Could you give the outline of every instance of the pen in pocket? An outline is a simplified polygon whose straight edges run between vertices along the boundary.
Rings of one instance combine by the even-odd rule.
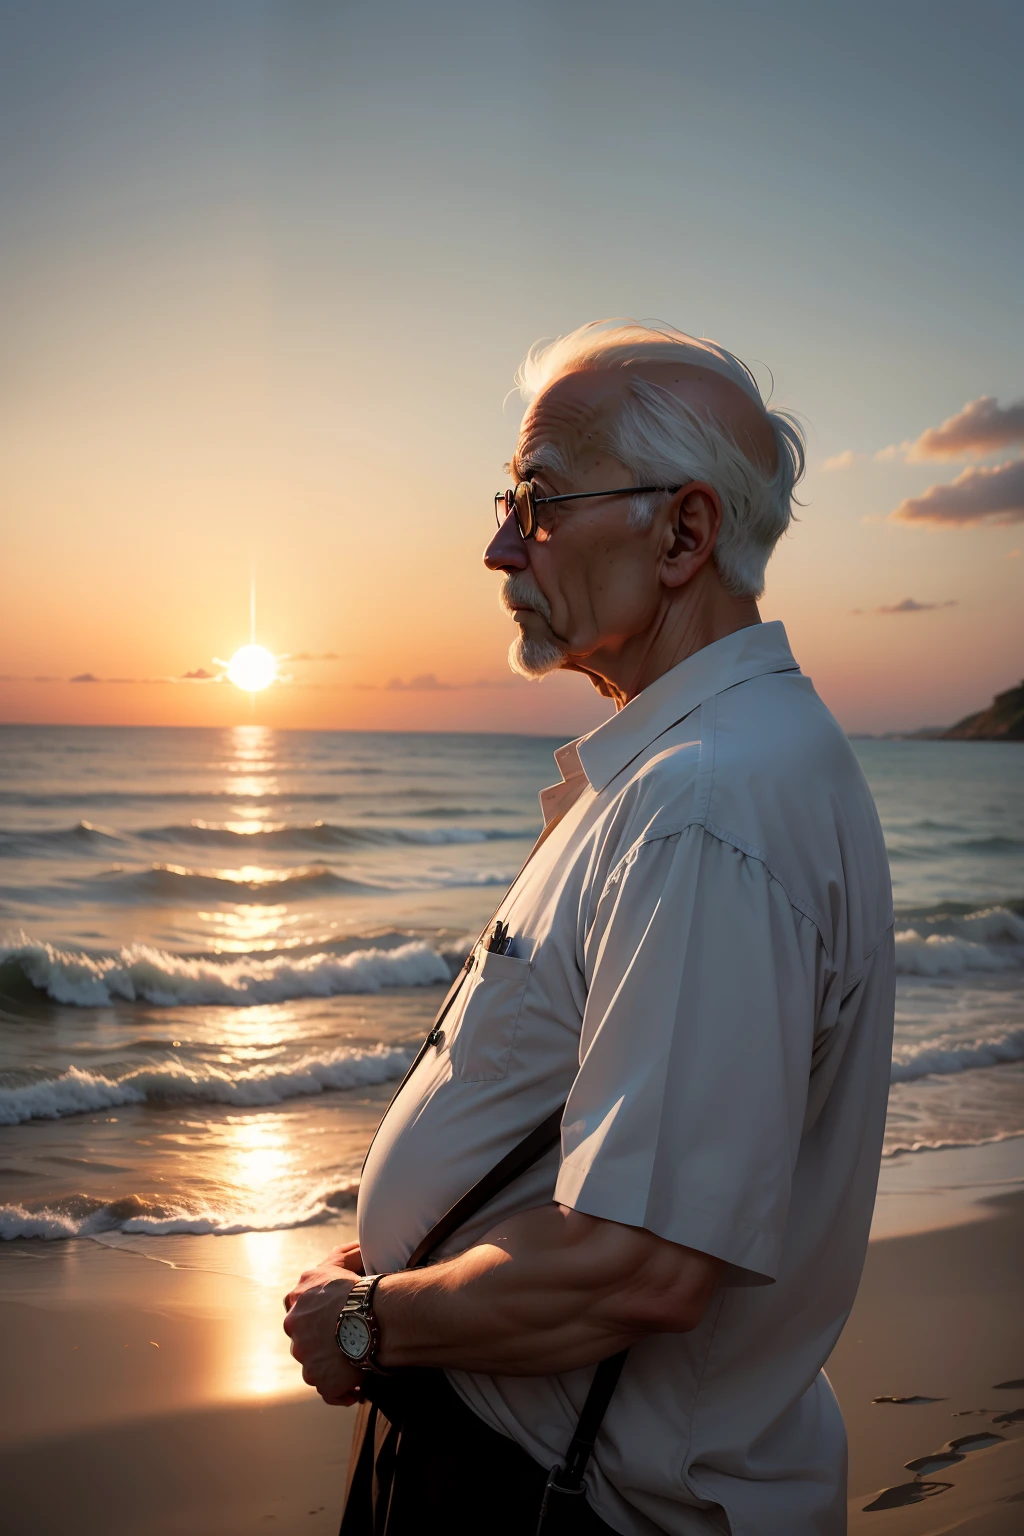
[[[498,919],[495,924],[494,932],[490,936],[485,947],[488,952],[503,954],[508,954],[512,946],[513,941],[508,932],[508,924]]]

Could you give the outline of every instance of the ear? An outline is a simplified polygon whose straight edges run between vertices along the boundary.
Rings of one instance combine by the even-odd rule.
[[[721,526],[722,509],[719,495],[707,482],[690,482],[674,494],[664,528],[660,575],[663,584],[669,587],[679,587],[690,581],[711,558]]]

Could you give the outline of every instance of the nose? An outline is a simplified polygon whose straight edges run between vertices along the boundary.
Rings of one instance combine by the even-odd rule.
[[[483,557],[485,565],[490,571],[509,570],[526,570],[529,566],[529,557],[526,544],[520,533],[517,520],[514,513],[509,513],[500,525],[495,535],[486,549]]]

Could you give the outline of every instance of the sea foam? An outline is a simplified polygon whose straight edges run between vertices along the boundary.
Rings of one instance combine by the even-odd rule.
[[[927,1045],[915,1048],[896,1046],[889,1080],[893,1083],[902,1083],[933,1075],[948,1075],[979,1068],[991,1067],[1024,1060],[1024,1029],[1017,1029],[995,1037],[978,1039],[960,1044]]]
[[[1024,919],[1006,907],[996,906],[961,916],[930,920],[928,926],[941,930],[923,934],[917,927],[898,930],[895,937],[896,969],[899,974],[926,977],[949,976],[971,971],[1005,971],[1024,968]]]
[[[53,1206],[30,1208],[16,1203],[0,1205],[0,1241],[30,1238],[52,1241],[101,1236],[112,1232],[146,1236],[207,1235],[228,1236],[247,1233],[286,1230],[327,1221],[354,1204],[359,1186],[354,1182],[313,1197],[303,1210],[263,1220],[247,1219],[236,1211],[219,1211],[208,1208],[193,1210],[159,1207],[134,1195],[107,1202],[80,1198]]]
[[[176,1060],[162,1065],[144,1065],[111,1077],[73,1066],[60,1074],[0,1088],[0,1125],[12,1125],[40,1119],[54,1120],[73,1115],[147,1103],[200,1102],[241,1107],[263,1107],[332,1090],[348,1089],[377,1084],[401,1077],[411,1064],[412,1052],[409,1048],[377,1046],[369,1048],[343,1047],[325,1054],[304,1056],[288,1066],[249,1068],[234,1072],[208,1063],[191,1070]]]
[[[450,974],[444,958],[424,942],[416,941],[385,949],[373,947],[344,954],[322,953],[299,957],[282,954],[221,959],[182,956],[140,944],[126,946],[112,956],[24,941],[0,950],[0,979],[20,976],[58,1003],[86,1007],[107,1006],[116,1000],[148,1002],[157,1006],[205,1005],[244,1006],[356,993],[374,993],[388,987],[425,986],[449,982]]]

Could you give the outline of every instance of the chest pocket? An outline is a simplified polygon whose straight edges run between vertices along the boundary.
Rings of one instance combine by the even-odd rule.
[[[463,1082],[482,1082],[503,1079],[507,1074],[519,1016],[531,969],[531,961],[481,949],[476,956],[465,986],[465,995],[458,1021],[450,1038],[449,1053],[454,1074]]]

